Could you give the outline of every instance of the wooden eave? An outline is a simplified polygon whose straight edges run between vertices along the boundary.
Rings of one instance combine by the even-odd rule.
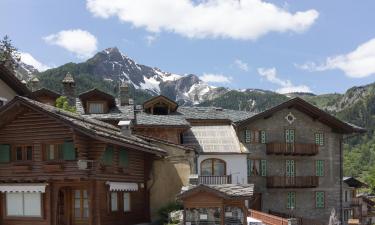
[[[99,100],[103,100],[108,102],[108,107],[111,108],[117,105],[114,97],[111,95],[107,93],[102,91],[95,88],[88,91],[82,93],[78,96],[81,101],[84,102],[88,100],[94,100],[92,99]]]
[[[58,93],[49,89],[45,88],[42,88],[33,92],[32,93],[33,97],[37,97],[46,96],[53,98],[58,98],[62,95]]]
[[[0,79],[2,80],[19,95],[24,96],[31,96],[32,94],[32,92],[28,89],[26,85],[25,85],[15,76],[13,72],[6,68],[5,66],[1,65],[0,66]]]
[[[164,102],[170,106],[171,106],[172,111],[175,112],[177,110],[178,106],[178,104],[174,101],[163,95],[158,95],[160,96],[157,96],[145,101],[143,104],[143,108],[145,109],[150,107],[155,104],[159,102]]]
[[[266,119],[270,117],[275,113],[283,109],[288,108],[294,108],[306,114],[312,118],[312,119],[323,123],[330,127],[339,133],[347,134],[354,133],[365,133],[366,129],[358,127],[352,126],[340,120],[326,112],[313,105],[298,97],[292,99],[282,103],[270,109],[264,111],[249,118],[244,120],[237,123],[237,127],[241,127],[253,121],[260,119]]]

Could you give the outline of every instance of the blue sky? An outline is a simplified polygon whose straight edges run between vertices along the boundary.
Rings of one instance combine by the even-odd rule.
[[[194,73],[208,81],[212,85],[229,87],[237,89],[250,88],[259,88],[283,92],[299,90],[308,90],[318,94],[337,92],[342,92],[351,87],[370,83],[375,81],[375,15],[375,1],[369,0],[358,1],[320,0],[279,1],[243,0],[136,0],[116,0],[112,1],[96,0],[81,1],[75,0],[0,0],[0,36],[9,35],[19,50],[30,55],[44,66],[53,67],[67,63],[84,61],[96,52],[116,45],[121,51],[141,64],[158,67],[165,71],[181,74]]]

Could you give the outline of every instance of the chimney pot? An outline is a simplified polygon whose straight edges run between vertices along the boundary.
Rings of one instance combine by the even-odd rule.
[[[129,101],[130,103],[129,94],[129,86],[127,82],[123,82],[120,86],[120,106],[130,105],[128,104],[130,104]]]
[[[75,82],[73,76],[68,72],[62,81],[63,85],[63,87],[64,95],[67,97],[69,105],[74,107],[76,102],[75,89]]]

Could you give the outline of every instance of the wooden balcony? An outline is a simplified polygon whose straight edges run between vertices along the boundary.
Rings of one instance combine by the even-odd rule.
[[[352,206],[361,206],[362,205],[362,201],[361,198],[359,198],[355,197],[351,199],[350,204]]]
[[[318,154],[319,150],[319,146],[315,144],[307,143],[278,143],[274,142],[272,143],[267,143],[266,146],[266,153],[268,154],[283,155],[295,155],[306,156],[310,156]]]
[[[215,185],[220,184],[231,184],[231,175],[225,175],[223,176],[199,176],[198,179],[198,183],[201,184]]]
[[[318,186],[319,184],[319,177],[315,176],[298,176],[294,177],[278,176],[269,176],[271,177],[267,177],[267,187],[270,188],[313,188]]]

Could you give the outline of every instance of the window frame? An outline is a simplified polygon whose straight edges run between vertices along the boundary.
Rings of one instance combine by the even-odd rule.
[[[322,209],[326,208],[326,203],[325,192],[323,191],[315,191],[314,200],[315,204],[315,208],[318,209]],[[317,202],[318,194],[321,193],[323,194],[323,203],[322,201],[323,206],[318,206],[318,200]]]
[[[125,214],[131,212],[132,212],[132,196],[131,192],[127,191],[109,191],[108,189],[108,211],[113,214]],[[112,207],[112,194],[115,194],[117,199],[117,210],[113,210]],[[125,211],[124,198],[125,194],[128,194],[129,198],[129,210]]]
[[[20,219],[39,220],[43,218],[44,218],[44,194],[39,192],[38,191],[40,198],[40,215],[36,216],[15,215],[8,215],[8,201],[7,194],[10,192],[6,192],[5,194],[4,192],[4,218],[11,219]],[[23,213],[24,215],[24,207],[25,203],[24,198],[24,194],[28,192],[14,192],[17,193],[22,194]]]
[[[106,114],[107,112],[107,102],[105,101],[87,101],[87,114]],[[102,112],[94,112],[96,113],[91,112],[90,107],[91,104],[101,104],[102,106]]]
[[[34,161],[34,145],[26,144],[17,144],[11,146],[12,151],[11,154],[11,161],[14,162],[30,162]],[[17,154],[19,149],[17,148],[21,148],[21,158],[19,161],[17,158]],[[31,147],[31,159],[28,159],[28,147]]]
[[[227,176],[227,169],[226,162],[224,160],[216,158],[208,158],[203,160],[202,160],[200,164],[200,175],[203,176],[202,174],[203,174],[202,171],[202,167],[203,163],[205,163],[207,161],[211,160],[211,175],[204,175],[205,176]],[[222,175],[214,175],[214,168],[215,170],[214,165],[215,165],[214,161],[219,161],[223,163],[224,165],[224,174]]]
[[[315,138],[315,144],[319,146],[324,146],[325,144],[325,136],[324,132],[316,132],[314,136]]]
[[[297,205],[296,196],[296,192],[294,191],[291,191],[287,192],[287,201],[286,208],[289,209],[296,209]],[[291,200],[293,199],[294,201]],[[293,206],[292,204],[293,201]]]
[[[316,161],[315,159],[315,176],[322,177],[326,176],[325,175],[325,162],[326,161],[317,159]],[[319,170],[319,167],[321,167],[321,170]],[[321,165],[318,164],[321,163]]]
[[[64,142],[57,142],[53,143],[49,143],[43,144],[44,158],[45,161],[52,162],[57,162],[64,161],[63,143]],[[49,146],[52,145],[54,146],[54,159],[50,159],[49,156],[50,156],[50,152],[48,146]]]

